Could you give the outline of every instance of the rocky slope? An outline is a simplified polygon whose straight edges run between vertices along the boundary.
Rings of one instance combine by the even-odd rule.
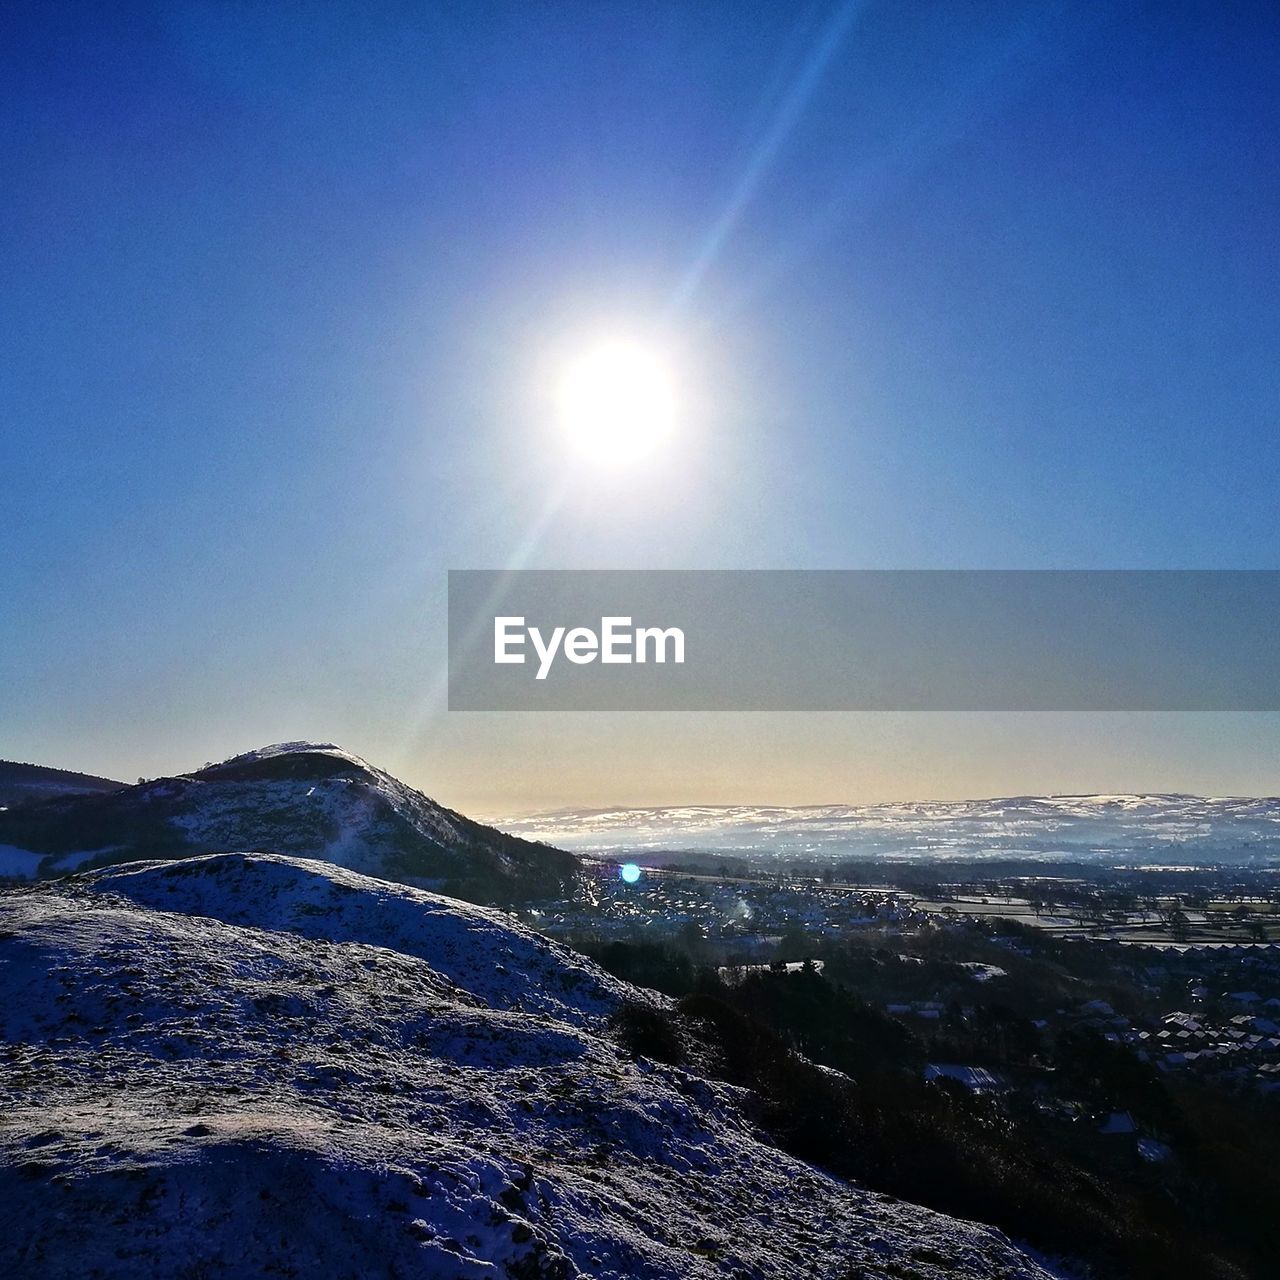
[[[0,875],[38,877],[147,857],[168,857],[251,848],[317,858],[369,874],[445,891],[477,901],[497,901],[556,893],[577,864],[571,854],[496,831],[444,808],[383,771],[332,745],[293,743],[258,750],[183,776],[159,779],[102,795],[70,796],[0,813]]]
[[[750,1127],[734,1089],[622,1052],[606,1021],[623,1000],[658,1002],[500,914],[314,861],[238,853],[126,866],[0,892],[0,1273],[30,1279],[269,1276],[707,1280],[711,1277],[859,1277],[863,1280],[1046,1280],[1048,1273],[997,1233],[846,1186],[768,1146]]]

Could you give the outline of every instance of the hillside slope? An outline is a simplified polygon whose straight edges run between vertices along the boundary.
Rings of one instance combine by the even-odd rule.
[[[125,783],[73,771],[11,761],[0,761],[0,808],[30,804],[57,797],[107,793],[124,788]]]
[[[558,893],[577,863],[571,854],[502,833],[450,811],[385,772],[330,744],[291,743],[254,751],[186,775],[143,783],[107,794],[66,797],[0,814],[0,875],[38,877],[143,858],[169,857],[243,849],[263,849],[327,861],[372,875],[436,889],[477,901],[499,901]]]
[[[997,1233],[848,1187],[766,1145],[751,1131],[734,1089],[623,1053],[606,1032],[606,1016],[624,1000],[658,1001],[498,914],[319,863],[264,855],[222,855],[122,867],[0,894],[0,1272],[29,1278],[322,1276],[617,1280],[859,1276],[866,1280],[1047,1280],[1047,1273]]]

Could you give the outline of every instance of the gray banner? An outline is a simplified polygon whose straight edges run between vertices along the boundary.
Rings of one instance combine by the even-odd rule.
[[[1186,710],[1199,711],[1280,710],[1280,571],[467,571],[449,573],[449,705],[451,710]]]

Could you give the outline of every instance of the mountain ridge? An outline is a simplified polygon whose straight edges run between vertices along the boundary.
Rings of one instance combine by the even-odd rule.
[[[71,770],[16,761],[0,760],[0,809],[37,802],[58,796],[105,793],[123,788],[126,783],[99,776]]]
[[[0,874],[38,879],[125,861],[256,848],[321,859],[385,878],[442,890],[473,900],[498,901],[557,893],[578,864],[572,854],[503,833],[447,808],[358,757],[331,744],[293,742],[254,750],[185,774],[155,779],[99,795],[62,796],[0,813]]]

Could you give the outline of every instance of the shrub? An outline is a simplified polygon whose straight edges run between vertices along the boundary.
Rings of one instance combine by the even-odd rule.
[[[609,1023],[623,1045],[633,1056],[643,1056],[671,1065],[682,1065],[686,1059],[685,1048],[672,1015],[666,1011],[656,1007],[636,1002],[626,1002],[610,1016]]]

